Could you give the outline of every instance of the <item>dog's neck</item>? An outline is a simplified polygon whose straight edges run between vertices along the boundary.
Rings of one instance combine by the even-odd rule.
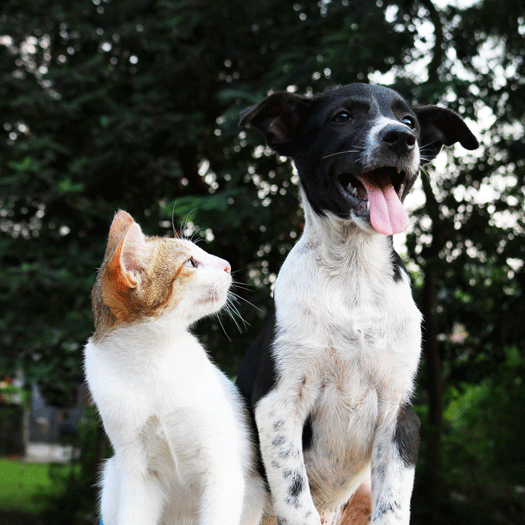
[[[391,237],[364,231],[352,221],[340,218],[330,213],[324,216],[318,215],[312,208],[307,199],[305,192],[301,188],[301,196],[305,217],[305,224],[303,236],[303,241],[316,250],[324,265],[341,271],[345,268],[351,268],[358,271],[362,269],[369,272],[375,268],[384,273],[386,267],[390,266],[393,250]]]

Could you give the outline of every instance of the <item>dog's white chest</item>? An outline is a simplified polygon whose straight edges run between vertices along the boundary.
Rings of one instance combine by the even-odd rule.
[[[288,93],[276,93],[242,113],[241,123],[253,125],[264,133],[269,147],[293,160],[298,175],[305,220],[304,234],[285,260],[275,287],[275,310],[245,357],[238,381],[254,409],[261,450],[278,522],[293,525],[315,525],[361,521],[351,510],[342,518],[339,513],[370,464],[372,503],[371,521],[374,525],[409,524],[410,500],[419,440],[419,422],[409,400],[420,355],[420,315],[411,297],[408,277],[392,245],[392,235],[407,228],[409,220],[402,201],[414,184],[421,165],[435,157],[443,145],[459,142],[468,149],[478,148],[478,142],[461,118],[452,111],[435,106],[412,107],[393,90],[367,84],[353,84],[326,92],[312,99]]]
[[[410,398],[420,353],[420,314],[413,301],[407,276],[395,282],[385,269],[370,267],[337,268],[319,264],[320,253],[299,243],[289,256],[282,269],[275,287],[278,331],[275,347],[276,366],[282,371],[281,381],[288,382],[291,390],[297,389],[299,403],[304,389],[310,389],[309,423],[312,432],[311,443],[304,453],[312,495],[319,504],[337,505],[356,489],[369,465],[376,428],[380,419],[395,418],[400,404]],[[301,370],[296,377],[290,371]]]
[[[367,265],[346,264],[342,256],[340,264],[320,264],[321,250],[301,239],[284,263],[275,287],[279,347],[282,340],[283,352],[277,351],[277,360],[287,370],[304,367],[303,363],[309,363],[312,373],[336,384],[344,383],[344,394],[361,398],[361,390],[373,388],[389,396],[403,397],[412,384],[419,360],[421,315],[413,300],[407,275],[396,281],[388,274],[388,268],[374,267],[373,262],[389,260],[390,253],[384,254],[382,245],[371,247]]]

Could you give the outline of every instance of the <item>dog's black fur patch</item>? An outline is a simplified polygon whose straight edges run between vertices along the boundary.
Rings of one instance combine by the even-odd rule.
[[[289,489],[289,493],[291,497],[296,498],[297,498],[303,489],[304,483],[303,477],[298,474],[296,474],[293,478],[292,482]]]
[[[301,390],[292,395],[308,365],[286,337],[297,337],[315,359],[314,373],[318,382],[333,375],[330,366],[345,366],[323,354],[323,347],[339,354],[343,363],[348,349],[355,353],[373,347],[379,368],[383,363],[380,351],[390,352],[379,342],[382,336],[400,352],[407,346],[407,361],[399,363],[408,372],[389,377],[410,397],[420,349],[418,344],[420,316],[411,298],[404,265],[394,249],[391,238],[374,244],[382,249],[363,251],[366,235],[390,235],[406,227],[408,219],[403,215],[402,202],[413,186],[422,165],[432,160],[443,147],[459,142],[468,150],[478,147],[478,141],[458,114],[437,106],[412,106],[393,90],[385,87],[356,83],[326,92],[312,98],[291,93],[275,93],[242,113],[240,125],[251,125],[264,133],[268,145],[278,153],[292,159],[299,174],[308,227],[292,254],[285,272],[279,274],[275,289],[277,304],[283,307],[277,328],[275,311],[270,311],[265,327],[247,351],[239,372],[237,384],[248,405],[253,420],[256,411],[268,469],[273,475],[288,475],[286,484],[271,498],[280,507],[276,513],[278,524],[299,523],[315,512],[315,504],[309,493],[310,479],[301,472],[317,468],[312,478],[321,477],[314,490],[327,510],[341,497],[335,489],[340,479],[349,483],[352,470],[347,458],[349,439],[355,439],[356,447],[374,443],[370,457],[359,458],[355,465],[371,460],[372,492],[381,491],[380,498],[375,497],[374,519],[388,513],[408,517],[409,484],[417,457],[419,438],[419,421],[409,402],[400,407],[395,425],[375,429],[365,416],[347,421],[364,431],[353,436],[332,425],[335,417],[344,417],[341,411],[343,396],[320,396],[301,411],[289,414],[296,424],[288,426],[286,409],[290,401],[300,404]],[[385,326],[351,330],[352,320],[337,315],[349,307],[344,301],[330,309],[319,297],[327,287],[326,299],[340,301],[327,285],[326,272],[316,270],[325,262],[335,283],[344,290],[351,282],[356,299],[362,283],[385,302],[385,313],[376,317]],[[348,383],[348,393],[358,384],[364,393],[367,382],[374,388],[381,389],[372,376],[378,370],[372,366],[366,372],[348,359],[350,373],[363,375]],[[312,319],[323,317],[324,310],[330,310],[320,325],[312,328],[312,348],[308,337]],[[393,322],[390,313],[400,305],[405,319]],[[357,320],[365,318],[358,301],[352,305]],[[392,408],[386,422],[395,418],[397,407],[386,402],[382,409]],[[335,439],[323,440],[317,430],[320,424],[327,425],[321,429]],[[386,222],[382,202],[387,206],[392,228]],[[407,483],[391,484],[405,475]],[[381,313],[382,301],[375,301],[374,306]],[[383,192],[384,202],[378,199],[377,189]],[[309,453],[301,457],[300,437],[303,451],[309,449]],[[390,395],[387,387],[377,395]],[[304,295],[311,289],[310,304]],[[261,458],[259,469],[266,480]],[[323,258],[327,252],[338,257]],[[340,335],[348,327],[348,337]],[[327,464],[316,463],[316,456]],[[339,446],[334,457],[334,442]],[[341,275],[338,285],[334,277]]]
[[[302,446],[304,451],[308,450],[312,446],[313,436],[312,417],[310,414],[307,418],[303,427],[302,440]]]
[[[272,348],[272,344],[275,338],[275,309],[273,303],[263,328],[249,348],[241,364],[236,384],[247,405],[257,452],[257,469],[267,485],[266,474],[260,451],[260,441],[255,421],[254,410],[256,403],[274,387],[278,379]],[[277,430],[284,425],[284,421],[275,421],[274,426]]]
[[[237,386],[251,409],[255,406],[257,402],[269,392],[275,385],[278,379],[272,348],[272,344],[275,338],[276,327],[275,324],[275,309],[273,303],[263,328],[249,348],[241,364],[236,382]]]
[[[420,437],[419,436],[420,421],[411,404],[407,403],[400,408],[398,415],[397,423],[394,438],[394,442],[398,448],[399,452],[404,463],[408,467],[415,466],[417,461]]]

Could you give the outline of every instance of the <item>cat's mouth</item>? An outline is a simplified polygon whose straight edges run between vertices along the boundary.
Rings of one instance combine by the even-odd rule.
[[[409,176],[405,170],[393,167],[380,167],[368,172],[357,174],[344,172],[338,175],[336,179],[342,195],[353,210],[353,214],[360,217],[369,218],[374,229],[380,233],[390,235],[403,231],[408,225],[408,215],[402,203]]]
[[[198,304],[203,305],[214,305],[219,303],[223,303],[225,302],[227,298],[226,294],[209,293],[209,294],[204,297],[200,298],[197,302]]]
[[[219,279],[198,299],[195,301],[199,305],[218,310],[226,303],[231,282],[231,278],[228,279],[225,278]],[[229,276],[230,275],[225,273],[221,277]]]

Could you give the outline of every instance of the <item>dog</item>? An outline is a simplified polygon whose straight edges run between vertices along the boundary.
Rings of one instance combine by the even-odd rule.
[[[419,421],[410,403],[421,350],[421,315],[412,299],[410,279],[400,258],[393,249],[392,236],[408,227],[409,219],[402,202],[414,184],[422,164],[431,161],[443,147],[458,142],[469,151],[478,147],[478,141],[465,123],[455,112],[438,106],[412,106],[396,92],[383,86],[355,83],[310,98],[287,92],[273,94],[241,113],[240,125],[250,125],[264,132],[267,144],[278,154],[292,159],[300,179],[300,191],[305,218],[304,232],[287,257],[275,282],[273,311],[241,363],[237,383],[250,408],[257,430],[263,471],[270,490],[273,511],[279,525],[314,525],[350,522],[343,514],[345,506],[358,489],[371,497],[371,523],[378,525],[410,523],[410,504],[419,440]]]

